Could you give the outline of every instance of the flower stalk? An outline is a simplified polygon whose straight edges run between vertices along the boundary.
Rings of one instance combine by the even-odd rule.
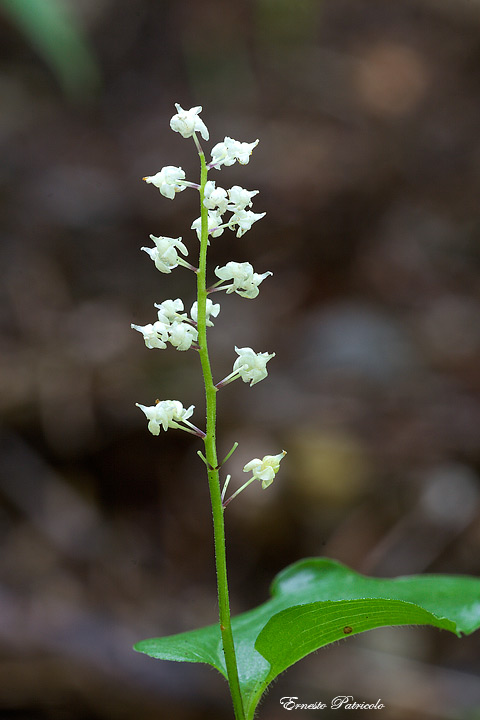
[[[204,440],[209,488],[213,519],[215,558],[219,611],[219,620],[229,684],[236,720],[244,720],[245,716],[240,688],[236,655],[232,630],[227,573],[224,516],[224,509],[221,495],[216,443],[216,388],[213,381],[207,342],[207,318],[206,307],[207,303],[206,270],[208,238],[208,211],[204,204],[204,195],[208,171],[203,151],[195,134],[194,138],[199,154],[201,166],[200,192],[201,220],[201,233],[199,266],[197,276],[197,322],[199,353],[205,389],[207,425]]]

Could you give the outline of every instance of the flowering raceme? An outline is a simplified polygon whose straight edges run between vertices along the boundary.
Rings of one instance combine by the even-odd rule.
[[[190,181],[181,167],[166,164],[156,174],[142,178],[170,200],[187,188],[199,193],[200,216],[191,223],[190,228],[198,237],[199,245],[196,249],[197,268],[188,262],[188,242],[178,238],[149,235],[154,247],[141,248],[151,259],[159,272],[167,275],[180,265],[194,273],[197,295],[187,314],[183,298],[167,299],[155,304],[158,319],[143,326],[132,324],[131,328],[141,334],[147,349],[166,349],[168,345],[181,352],[191,350],[199,356],[205,394],[205,432],[189,422],[195,406],[184,407],[179,400],[158,400],[151,406],[136,403],[147,419],[149,432],[156,436],[170,428],[180,429],[203,440],[203,451],[197,453],[206,467],[213,521],[221,647],[237,720],[246,720],[247,708],[243,701],[232,629],[227,582],[224,519],[225,509],[244,489],[258,479],[264,489],[272,483],[285,453],[260,459],[255,458],[244,466],[244,471],[253,475],[227,497],[231,475],[227,473],[220,491],[222,469],[237,447],[237,441],[220,463],[216,441],[217,421],[217,391],[238,379],[253,386],[267,377],[267,364],[276,353],[257,353],[249,347],[235,348],[237,355],[232,372],[219,382],[214,383],[207,333],[220,313],[220,303],[214,303],[209,295],[223,291],[229,294],[235,293],[244,298],[253,299],[259,295],[259,286],[272,272],[256,273],[251,263],[230,261],[214,269],[216,278],[210,286],[207,281],[209,245],[228,230],[240,238],[265,216],[265,212],[257,213],[252,210],[253,198],[260,192],[235,185],[227,189],[208,179],[209,171],[238,163],[245,166],[259,141],[241,142],[228,136],[211,148],[211,162],[207,161],[200,142],[209,140],[209,131],[201,117],[202,106],[185,109],[175,102],[176,113],[170,119],[170,128],[184,138],[191,138],[198,153],[200,164],[200,183]]]
[[[227,136],[211,149],[211,162],[207,164],[197,134],[204,140],[209,140],[209,131],[200,116],[203,107],[197,105],[185,111],[180,104],[174,103],[177,111],[170,121],[170,128],[185,138],[192,138],[200,155],[202,166],[201,184],[187,181],[183,168],[168,164],[154,175],[143,177],[144,181],[157,187],[161,194],[170,199],[187,188],[199,190],[201,201],[201,215],[191,223],[191,229],[195,231],[200,242],[199,267],[194,267],[184,259],[189,253],[182,238],[149,235],[155,247],[142,247],[161,273],[168,274],[180,265],[196,273],[198,288],[203,288],[203,292],[192,305],[188,317],[182,298],[168,299],[154,306],[157,310],[157,320],[144,326],[132,324],[132,328],[141,334],[148,349],[166,349],[168,343],[178,351],[196,350],[202,355],[206,350],[206,329],[214,326],[213,319],[219,316],[220,304],[205,296],[209,293],[223,291],[228,294],[235,293],[247,299],[258,297],[260,284],[273,272],[256,273],[251,263],[230,261],[214,269],[219,281],[208,289],[206,285],[206,250],[211,238],[218,238],[227,229],[232,230],[240,238],[259,220],[265,216],[264,212],[256,213],[251,210],[253,199],[259,191],[246,189],[236,184],[227,190],[207,178],[208,169],[217,169],[237,163],[247,164],[258,140],[251,143],[239,141]],[[153,406],[138,405],[147,417],[149,431],[158,436],[161,428],[177,427],[205,438],[205,434],[188,421],[193,411],[193,405],[185,410],[179,401],[159,401]],[[267,377],[267,363],[276,353],[257,353],[249,347],[234,348],[238,356],[229,375],[212,387],[215,391],[238,378],[252,386]],[[271,481],[279,466],[275,464],[277,456],[267,456],[261,461],[257,459],[249,464],[265,488]],[[199,312],[200,296],[204,312]],[[225,504],[235,497],[235,492]],[[203,252],[204,261],[200,261]]]

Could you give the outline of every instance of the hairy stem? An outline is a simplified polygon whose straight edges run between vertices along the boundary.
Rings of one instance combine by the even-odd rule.
[[[215,557],[217,580],[219,611],[219,621],[229,684],[236,720],[245,720],[245,716],[240,688],[236,656],[231,624],[227,577],[224,514],[221,495],[216,444],[216,389],[213,382],[207,343],[206,318],[206,301],[207,297],[206,280],[206,268],[208,237],[208,210],[203,206],[205,184],[207,180],[207,168],[203,151],[194,134],[194,138],[199,153],[201,165],[200,201],[201,209],[201,235],[199,265],[197,276],[197,321],[199,352],[205,387],[207,420],[204,440],[208,479],[213,518]]]

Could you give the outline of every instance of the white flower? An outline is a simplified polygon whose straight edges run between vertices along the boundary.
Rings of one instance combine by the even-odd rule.
[[[160,429],[161,425],[166,432],[168,428],[182,428],[177,424],[180,422],[186,422],[193,412],[195,406],[191,405],[188,409],[183,408],[182,402],[174,400],[159,401],[153,406],[145,406],[136,402],[136,406],[142,410],[149,421],[148,426],[148,430],[154,435],[159,435]]]
[[[153,324],[148,324],[145,326],[139,326],[131,323],[132,328],[143,334],[146,347],[150,349],[158,348],[161,349],[165,349],[168,338],[168,325],[158,321]]]
[[[199,132],[204,140],[209,140],[209,132],[203,121],[198,115],[202,110],[201,106],[194,107],[189,110],[183,110],[181,106],[177,103],[174,104],[178,112],[170,119],[170,126],[172,130],[179,133],[185,138],[192,137],[195,132]]]
[[[265,216],[266,213],[255,213],[249,210],[237,210],[232,216],[228,224],[233,229],[234,224],[238,226],[236,236],[240,237],[251,228],[252,224]]]
[[[150,183],[157,187],[162,195],[170,199],[175,198],[175,193],[183,191],[186,186],[180,182],[185,180],[185,173],[181,167],[171,166],[166,166],[153,176],[147,176],[142,179],[147,183]]]
[[[226,211],[228,203],[227,191],[221,187],[215,188],[215,181],[208,180],[205,185],[204,200],[204,206],[211,211],[218,207],[218,211],[221,215]]]
[[[230,261],[225,266],[216,268],[215,273],[222,281],[234,280],[230,285],[222,287],[228,294],[236,292],[243,297],[251,299],[256,297],[259,293],[258,286],[266,277],[273,274],[270,270],[262,274],[255,273],[251,264],[247,262],[241,263]]]
[[[213,237],[217,237],[221,235],[224,231],[224,227],[222,227],[223,220],[219,211],[215,210],[208,210],[208,233]],[[197,232],[198,239],[201,240],[201,216],[192,222],[191,228]]]
[[[236,158],[235,151],[237,142],[231,138],[225,137],[223,142],[218,143],[213,147],[211,152],[212,158],[211,164],[218,169],[222,165],[230,166],[236,162]]]
[[[185,351],[189,349],[194,341],[196,341],[198,337],[198,330],[188,323],[180,322],[178,323],[173,323],[169,329],[169,342],[180,351]]]
[[[168,299],[159,304],[155,303],[154,307],[158,309],[158,317],[159,321],[169,324],[173,321],[186,318],[186,314],[181,314],[184,308],[183,301],[179,298],[174,300]]]
[[[216,318],[220,311],[220,303],[214,304],[210,298],[207,298],[206,303],[206,325],[211,327],[215,324],[209,319],[211,315]],[[192,318],[195,322],[198,322],[198,306],[197,302],[194,302],[191,309],[190,314]]]
[[[259,190],[249,191],[239,186],[234,186],[228,190],[228,194],[230,203],[228,207],[232,212],[236,211],[243,210],[247,207],[251,207],[252,203],[252,197],[259,193]]]
[[[235,347],[235,350],[239,356],[233,366],[233,371],[237,373],[245,383],[250,381],[250,387],[267,377],[266,363],[275,356],[275,353],[270,354],[266,353],[255,353],[252,349],[247,347],[243,348],[239,348]]]
[[[241,164],[247,164],[250,156],[259,141],[258,139],[252,143],[243,143],[235,140],[229,137],[225,137],[223,142],[216,144],[211,150],[212,158],[211,165],[217,169],[222,165],[231,166],[237,161]]]
[[[262,485],[262,489],[266,489],[270,485],[271,485],[276,475],[279,470],[280,462],[287,453],[284,450],[277,455],[270,455],[264,456],[262,460],[255,458],[245,465],[243,469],[244,472],[253,472],[252,479],[257,479],[261,481]]]
[[[179,310],[183,310],[183,302],[179,299],[174,300],[167,300],[160,304],[155,305],[159,310],[158,314],[159,320],[154,323],[144,326],[132,325],[131,327],[143,334],[146,346],[150,349],[155,348],[165,349],[168,341],[178,350],[183,351],[187,351],[198,338],[198,331],[188,319],[186,314],[177,312]],[[184,318],[188,322],[183,322]]]
[[[237,142],[235,151],[236,157],[239,163],[243,165],[248,164],[250,156],[253,150],[258,144],[259,140],[258,139],[252,143],[241,142]]]
[[[188,250],[181,240],[181,237],[175,239],[161,236],[157,237],[150,235],[150,239],[154,241],[156,247],[152,248],[142,247],[141,249],[147,253],[154,262],[157,269],[163,273],[169,273],[180,264],[184,264],[184,262],[178,255],[177,248],[184,255],[188,255]]]

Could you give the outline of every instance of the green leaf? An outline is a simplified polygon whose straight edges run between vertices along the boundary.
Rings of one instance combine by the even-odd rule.
[[[66,95],[74,101],[88,99],[98,87],[100,82],[98,65],[89,44],[68,5],[60,0],[0,0],[0,8],[22,32],[52,70]]]
[[[320,558],[302,560],[281,572],[272,584],[272,598],[261,606],[234,618],[233,625],[241,689],[247,720],[252,719],[259,700],[268,685],[277,675],[308,654],[334,641],[375,628],[394,625],[431,625],[458,634],[469,634],[480,627],[480,579],[461,576],[426,575],[388,579],[368,578],[335,561]],[[140,642],[134,648],[156,658],[180,661],[209,663],[226,677],[226,672],[218,624],[199,630]]]

